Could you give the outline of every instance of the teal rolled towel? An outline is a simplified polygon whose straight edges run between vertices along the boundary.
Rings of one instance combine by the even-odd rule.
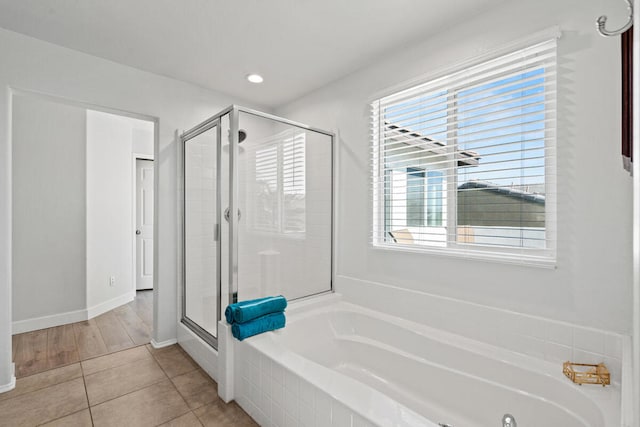
[[[241,341],[249,337],[266,332],[279,329],[284,327],[286,323],[285,313],[281,312],[276,313],[271,313],[245,323],[232,323],[232,335],[237,339]]]
[[[225,317],[228,323],[244,323],[265,315],[284,311],[287,306],[287,301],[285,297],[281,296],[273,296],[251,300],[243,301],[231,304],[225,309]]]

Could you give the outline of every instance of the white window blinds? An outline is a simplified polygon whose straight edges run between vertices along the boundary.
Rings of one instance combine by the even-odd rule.
[[[305,151],[306,133],[287,131],[275,135],[261,142],[255,152],[255,175],[254,190],[252,200],[253,208],[253,225],[256,230],[284,233],[304,232],[306,219],[306,190]]]
[[[468,255],[479,254],[514,260],[547,260],[555,257],[555,140],[556,102],[556,43],[555,39],[480,64],[377,100],[372,104],[373,230],[373,244],[385,246],[400,246],[416,250],[434,250]]]

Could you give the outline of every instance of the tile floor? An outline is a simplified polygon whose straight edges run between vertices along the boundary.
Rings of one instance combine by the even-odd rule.
[[[111,426],[126,427],[149,426],[254,426],[258,425],[234,402],[226,405],[217,395],[217,384],[177,345],[156,350],[148,344],[150,327],[143,319],[148,315],[141,311],[147,303],[138,297],[134,302],[106,314],[102,319],[22,334],[14,336],[14,357],[18,379],[14,390],[0,395],[0,427],[27,426]]]
[[[87,321],[14,335],[12,340],[13,360],[16,366],[16,377],[19,378],[102,355],[149,343],[152,328],[153,298],[152,291],[138,291],[134,301]]]

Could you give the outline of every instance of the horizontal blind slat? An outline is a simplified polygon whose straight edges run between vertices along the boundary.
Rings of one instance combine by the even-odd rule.
[[[547,96],[555,93],[550,89],[556,85],[555,74],[546,73],[531,80],[543,80],[532,86],[522,86],[522,83],[530,80],[525,80],[515,83],[511,82],[505,85],[491,88],[486,91],[488,96],[482,97],[476,97],[476,100],[465,102],[465,107],[469,110],[476,108],[486,108],[487,102],[511,96],[523,91],[543,90]],[[394,115],[387,111],[384,112],[386,117],[392,117],[395,122],[401,122],[413,116],[428,115],[436,116],[439,114],[448,113],[457,109],[457,101],[452,95],[443,94],[440,98],[440,102],[431,104],[427,106],[420,104],[422,108],[418,108],[414,107],[405,109],[406,113],[401,115],[396,111]],[[501,89],[513,86],[520,86],[512,89],[497,93]],[[526,97],[535,97],[539,93],[534,93]],[[524,96],[520,99],[527,99]],[[513,98],[507,99],[512,100]]]
[[[371,136],[374,142],[371,153],[374,224],[371,236],[375,244],[390,244],[392,233],[401,233],[396,238],[401,246],[423,245],[458,251],[484,247],[504,257],[534,256],[551,257],[555,245],[554,234],[549,234],[547,228],[555,224],[555,206],[548,206],[548,200],[555,201],[556,191],[546,181],[555,182],[555,172],[549,165],[555,165],[556,79],[556,42],[552,40],[485,62],[377,100],[372,103]],[[457,217],[458,224],[451,223]]]
[[[472,82],[481,80],[487,76],[495,75],[495,70],[503,70],[501,71],[523,68],[536,65],[536,61],[543,63],[548,63],[555,64],[556,60],[555,41],[550,41],[542,45],[520,51],[517,55],[507,55],[495,61],[488,61],[484,63],[431,81],[385,97],[379,100],[381,107],[393,103],[399,105],[405,100],[419,94],[426,94],[440,91],[444,88],[459,86],[471,86]]]

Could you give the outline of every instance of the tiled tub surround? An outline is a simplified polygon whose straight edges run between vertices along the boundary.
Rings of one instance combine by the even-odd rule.
[[[380,283],[355,279],[344,276],[337,276],[337,286],[345,301],[359,304],[377,311],[382,312],[500,347],[516,352],[542,359],[558,364],[568,360],[584,363],[605,363],[611,372],[612,380],[619,383],[621,379],[621,364],[623,343],[628,337],[606,331],[578,326],[567,322],[561,322],[441,296]],[[402,301],[402,303],[388,304],[387,301]]]
[[[620,426],[620,384],[616,382],[610,387],[582,387],[572,384],[562,375],[561,364],[533,357],[346,303],[337,294],[294,303],[288,311],[288,324],[285,329],[234,343],[234,398],[256,421],[265,426],[354,426],[365,425],[402,426],[435,426],[439,423],[470,426],[499,425],[503,413],[511,412],[521,425],[549,425],[605,427]]]

